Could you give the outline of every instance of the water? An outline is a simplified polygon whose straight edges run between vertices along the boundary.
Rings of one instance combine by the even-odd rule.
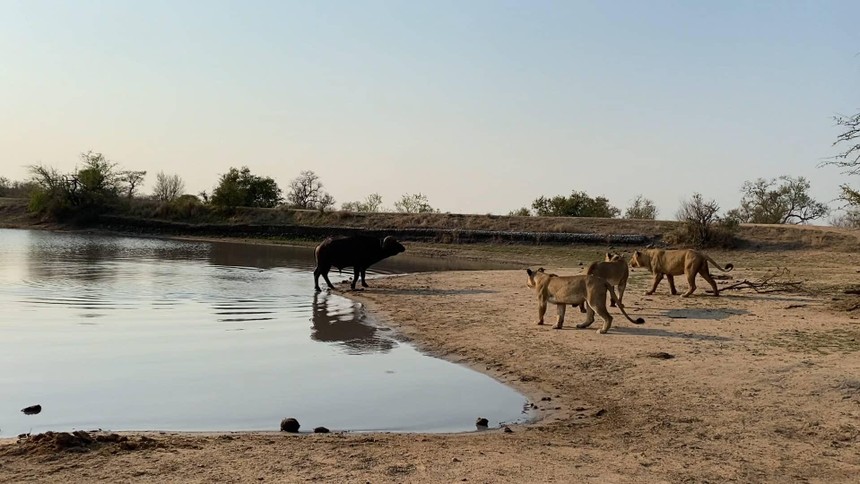
[[[372,321],[360,305],[333,293],[313,294],[312,249],[177,241],[0,229],[0,437],[50,430],[277,430],[282,417],[296,417],[305,431],[321,425],[333,430],[445,432],[471,430],[478,415],[490,418],[491,424],[526,420],[525,397],[481,373],[424,355]],[[487,268],[474,262],[417,258],[402,254],[376,266],[377,274],[426,270]],[[38,403],[44,408],[39,415],[24,416],[20,409]]]

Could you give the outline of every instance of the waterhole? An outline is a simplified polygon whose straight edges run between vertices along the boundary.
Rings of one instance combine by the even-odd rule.
[[[0,438],[22,433],[81,429],[207,431],[276,430],[282,417],[296,417],[305,431],[317,426],[350,431],[447,432],[473,430],[476,417],[488,417],[493,424],[528,420],[525,396],[480,373],[421,353],[379,324],[356,303],[335,293],[313,294],[312,249],[0,229]],[[485,269],[494,267],[469,261],[421,259],[405,253],[377,265],[373,274],[453,269]],[[26,416],[20,409],[39,403],[42,412]],[[334,274],[333,281],[348,277]]]

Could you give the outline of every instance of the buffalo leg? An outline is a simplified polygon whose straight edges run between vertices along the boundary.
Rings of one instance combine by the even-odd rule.
[[[360,276],[360,270],[358,267],[354,267],[354,270],[353,279],[351,283],[351,289],[354,290],[356,289],[356,284]]]
[[[362,287],[366,288],[369,287],[366,282],[365,280],[366,274],[366,268],[362,268],[360,272],[361,272],[361,281]]]
[[[314,270],[314,275],[315,289],[317,292],[321,292],[318,282],[320,274],[323,277],[326,283],[329,288],[334,289],[334,287],[330,281],[328,275],[330,268],[331,267],[319,266]]]

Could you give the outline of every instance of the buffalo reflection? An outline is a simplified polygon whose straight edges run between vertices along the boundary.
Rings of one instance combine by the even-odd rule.
[[[366,354],[375,352],[386,353],[397,345],[396,341],[383,335],[379,335],[379,329],[363,322],[364,318],[363,310],[356,304],[350,303],[341,307],[329,306],[327,293],[314,295],[312,318],[313,327],[311,333],[311,339],[315,341],[334,343],[343,348],[348,354]]]

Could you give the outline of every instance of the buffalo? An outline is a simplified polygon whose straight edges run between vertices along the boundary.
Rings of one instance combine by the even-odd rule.
[[[315,248],[316,267],[314,273],[315,291],[321,292],[318,281],[321,274],[330,289],[335,289],[328,277],[328,273],[333,266],[341,270],[346,267],[353,267],[355,273],[350,287],[354,290],[360,275],[362,287],[368,287],[365,281],[365,271],[372,265],[384,259],[405,251],[404,247],[392,237],[388,236],[382,239],[366,236],[352,236],[336,239],[328,238]]]

